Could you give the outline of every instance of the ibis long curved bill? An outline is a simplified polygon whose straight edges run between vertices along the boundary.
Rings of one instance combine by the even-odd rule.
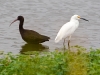
[[[17,21],[19,19],[15,19],[10,25],[11,27],[12,23],[13,23]]]

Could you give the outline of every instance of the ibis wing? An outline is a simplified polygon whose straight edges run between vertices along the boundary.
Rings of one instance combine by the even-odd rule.
[[[48,41],[50,38],[46,36],[39,34],[39,33],[32,30],[25,30],[22,34],[23,36],[22,37],[24,41],[32,43],[40,43],[46,41]]]

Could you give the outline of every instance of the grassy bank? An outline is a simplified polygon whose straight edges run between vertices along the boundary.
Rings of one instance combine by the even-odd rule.
[[[82,47],[77,46],[72,48],[72,51],[70,51],[67,50],[65,53],[57,51],[57,50],[53,52],[45,52],[41,53],[37,52],[33,52],[33,55],[22,55],[24,54],[16,55],[11,54],[13,53],[4,54],[3,53],[4,57],[0,59],[0,75],[99,75],[100,73],[100,49],[96,50],[92,50],[92,48],[90,52],[86,53],[86,49]],[[75,52],[72,52],[74,51],[75,49]]]

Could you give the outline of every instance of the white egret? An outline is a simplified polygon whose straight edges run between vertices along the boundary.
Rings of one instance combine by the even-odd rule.
[[[69,45],[71,37],[71,36],[76,29],[78,28],[79,24],[79,19],[84,19],[82,20],[89,21],[84,18],[82,18],[78,15],[73,15],[70,20],[70,21],[63,25],[59,31],[55,39],[55,43],[58,43],[60,40],[64,39],[63,45],[65,46],[64,43],[65,45],[65,41],[68,36],[68,48],[70,51],[70,45]]]

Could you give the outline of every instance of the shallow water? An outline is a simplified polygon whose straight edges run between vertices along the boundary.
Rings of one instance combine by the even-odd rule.
[[[46,50],[53,51],[57,48],[63,48],[62,41],[63,43],[63,40],[58,43],[59,44],[54,43],[54,40],[58,31],[59,31],[60,27],[68,21],[69,21],[71,16],[75,14],[77,14],[89,20],[89,22],[81,20],[80,21],[80,25],[73,35],[71,41],[71,45],[79,45],[83,46],[87,48],[93,47],[94,48],[100,48],[100,27],[100,0],[61,0],[63,1],[59,0],[4,0],[0,1],[0,39],[0,50],[2,50],[6,52],[11,52],[16,53],[23,52],[28,48],[30,48],[30,50],[34,48],[32,45],[27,45],[22,39],[19,33],[18,24],[20,23],[18,22],[13,23],[11,27],[9,27],[10,23],[20,15],[24,16],[25,19],[24,28],[31,29],[36,31],[40,33],[48,36],[51,37],[50,41],[46,42],[41,45],[44,45],[39,47],[42,47],[38,50],[45,50],[41,48],[46,46]],[[66,46],[67,48],[67,44],[66,42]]]

